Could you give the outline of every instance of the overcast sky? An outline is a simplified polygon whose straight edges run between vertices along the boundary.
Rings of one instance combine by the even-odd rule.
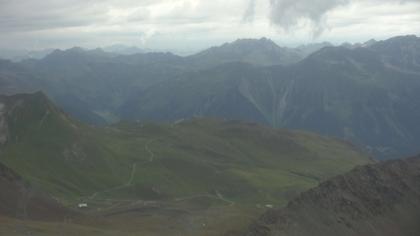
[[[371,38],[382,39],[397,35],[410,34],[420,35],[420,0],[216,0],[0,0],[0,48],[26,48],[31,49],[54,48],[65,48],[76,46],[91,48],[120,44],[132,45],[146,48],[166,50],[173,49],[184,51],[192,51],[240,38],[254,38],[269,37],[281,45],[293,46],[297,44],[325,41],[336,43],[365,41]]]

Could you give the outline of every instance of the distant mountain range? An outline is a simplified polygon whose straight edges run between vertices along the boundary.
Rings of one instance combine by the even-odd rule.
[[[369,41],[365,43],[335,47],[327,43],[292,49],[279,47],[269,39],[244,39],[212,48],[191,56],[183,57],[168,53],[144,53],[129,55],[119,55],[98,49],[89,51],[78,48],[63,51],[57,50],[40,60],[26,60],[20,63],[0,61],[0,93],[7,94],[43,90],[66,111],[83,121],[95,124],[105,124],[121,120],[162,121],[170,122],[195,117],[215,117],[251,121],[278,127],[307,130],[348,140],[370,151],[375,155],[382,158],[408,155],[419,151],[420,130],[416,122],[420,117],[420,101],[418,93],[420,86],[420,39],[415,36],[402,36],[383,41]]]
[[[102,50],[106,52],[113,53],[121,55],[129,55],[142,53],[146,53],[151,51],[152,50],[143,49],[133,46],[126,46],[121,44],[117,44],[115,45],[110,46],[106,47],[103,47]]]
[[[221,46],[208,49],[190,57],[189,59],[193,62],[193,66],[200,68],[204,67],[215,66],[222,64],[234,62],[240,62],[264,66],[284,64],[282,65],[291,64],[299,61],[305,56],[300,54],[298,50],[294,49],[280,47],[272,41],[266,38],[263,38],[258,40],[250,39],[241,39],[231,43],[227,43]]]
[[[420,227],[418,223],[420,219],[420,156],[408,159],[393,161],[360,167],[346,174],[333,178],[306,192],[290,202],[284,209],[272,210],[263,215],[244,235],[249,236],[334,236],[338,235],[353,236],[414,236],[420,234]]]
[[[199,52],[171,50],[155,50],[147,48],[141,48],[134,46],[129,46],[122,44],[116,44],[99,48],[97,48],[111,54],[120,55],[129,55],[159,52],[171,52],[180,56],[188,55],[214,53],[211,51],[221,48],[225,51],[230,49],[233,54],[234,48],[238,45],[242,44],[241,49],[248,48],[247,52],[240,52],[244,57],[244,61],[248,56],[248,60],[255,61],[259,64],[268,63],[272,63],[271,60],[281,59],[283,63],[289,63],[294,61],[298,58],[309,54],[326,46],[333,46],[332,44],[327,42],[304,45],[294,48],[289,48],[287,47],[281,48],[271,40],[266,38],[262,38],[258,40],[252,39],[240,39],[235,42],[229,43]],[[30,50],[0,49],[0,59],[9,60],[16,62],[29,59],[41,59],[54,51],[54,49],[34,50]],[[225,54],[225,61],[234,58],[233,55]],[[259,52],[261,49],[266,50],[273,49],[273,52]],[[278,55],[279,48],[282,53],[286,53],[286,55]],[[258,56],[259,55],[263,57],[252,59],[251,56]],[[279,62],[275,60],[274,64],[279,64]],[[262,55],[265,53],[268,53],[272,55]],[[356,45],[347,44],[353,46],[358,46]],[[206,59],[211,61],[211,58]],[[268,56],[272,58],[265,58]],[[223,54],[224,52],[218,51]],[[259,59],[263,61],[258,61]]]
[[[53,49],[33,50],[22,50],[4,49],[0,49],[0,59],[6,60],[10,60],[16,62],[17,62],[28,59],[41,59],[55,50]]]
[[[226,64],[203,71],[186,73],[170,81],[150,87],[146,90],[131,97],[126,104],[122,105],[119,112],[124,119],[171,121],[192,116],[212,116],[255,121],[273,126],[307,130],[346,139],[365,147],[376,155],[382,157],[411,155],[419,150],[420,131],[415,123],[419,118],[420,97],[417,92],[420,88],[420,68],[418,63],[420,59],[420,39],[413,36],[395,38],[365,47],[350,49],[342,47],[327,47],[312,54],[301,62],[289,66],[257,67],[242,63]]]

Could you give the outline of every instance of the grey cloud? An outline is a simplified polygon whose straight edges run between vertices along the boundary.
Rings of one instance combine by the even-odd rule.
[[[232,40],[238,37],[263,36],[276,37],[278,32],[269,26],[278,27],[298,34],[282,34],[283,39],[289,37],[291,41],[296,40],[295,36],[310,40],[307,34],[319,34],[328,26],[333,30],[339,28],[339,32],[359,38],[361,33],[353,30],[354,25],[366,27],[366,34],[374,36],[378,31],[383,32],[376,26],[378,19],[385,18],[392,23],[399,24],[404,27],[393,26],[395,30],[389,33],[409,32],[418,33],[418,20],[420,5],[420,0],[211,0],[89,0],[0,0],[0,33],[3,37],[0,41],[0,47],[51,47],[55,45],[59,47],[78,45],[84,46],[123,43],[137,44],[152,35],[154,40],[149,40],[150,44],[165,47],[180,47],[188,42],[200,42],[204,45],[209,45],[209,41],[220,42]],[[339,17],[332,11],[339,7],[348,5],[350,3],[365,3],[366,9],[360,9],[360,14],[346,13],[346,7]],[[302,21],[309,22],[312,32],[305,27],[295,29]],[[389,2],[411,4],[407,7],[395,7]],[[245,23],[256,21],[257,24],[237,24],[241,21]],[[326,31],[322,36],[330,37]],[[174,43],[176,37],[179,43]]]
[[[245,12],[242,19],[242,22],[246,23],[248,22],[252,22],[254,20],[256,4],[256,0],[249,0],[249,2]]]
[[[82,26],[106,20],[106,16],[102,13],[106,10],[103,6],[99,7],[86,7],[83,1],[79,1],[73,0],[69,2],[61,1],[54,1],[48,0],[39,2],[32,0],[25,1],[20,0],[6,1],[0,2],[0,31],[14,31],[18,32],[25,31],[72,27]]]
[[[306,20],[310,22],[314,36],[320,35],[324,30],[325,26],[323,22],[326,14],[338,7],[347,5],[353,2],[370,2],[379,4],[389,2],[404,4],[405,3],[420,3],[420,0],[270,0],[270,15],[269,17],[272,24],[287,31],[299,24],[301,20]]]
[[[315,34],[319,34],[323,29],[322,20],[325,14],[331,10],[335,9],[337,7],[348,4],[350,0],[270,0],[270,19],[272,23],[288,31],[292,27],[298,25],[299,21],[303,19],[309,20],[313,25],[313,29]]]
[[[108,11],[113,8],[117,7],[120,9],[130,9],[134,7],[147,8],[145,7],[165,1],[165,0],[77,0],[44,0],[40,1],[36,0],[0,0],[0,31],[17,31],[15,32],[23,31],[40,30],[73,27],[86,26],[96,24],[105,24],[109,19]],[[149,15],[146,10],[135,12],[130,20],[140,21]]]
[[[127,21],[134,22],[141,22],[147,20],[150,16],[150,12],[149,10],[145,8],[140,8],[142,9],[137,10],[130,15],[127,19]]]

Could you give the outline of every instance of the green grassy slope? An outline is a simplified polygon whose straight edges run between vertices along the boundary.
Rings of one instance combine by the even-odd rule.
[[[307,133],[278,130],[247,123],[206,119],[200,119],[165,125],[124,123],[106,128],[94,128],[73,121],[58,109],[43,95],[39,93],[34,95],[19,95],[12,97],[1,97],[0,102],[6,105],[6,115],[8,134],[7,143],[2,149],[0,161],[8,166],[27,179],[61,199],[71,203],[82,198],[86,199],[115,198],[151,200],[180,200],[200,195],[209,196],[219,201],[249,204],[282,204],[296,193],[316,185],[319,181],[371,161],[350,145],[339,141]]]

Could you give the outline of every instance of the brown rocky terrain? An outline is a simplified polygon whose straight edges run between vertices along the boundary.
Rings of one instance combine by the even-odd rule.
[[[336,177],[321,184],[317,187],[302,194],[291,202],[283,209],[272,210],[263,215],[255,224],[251,226],[245,236],[327,236],[331,235],[352,236],[420,236],[420,156],[406,159],[390,161],[356,168],[349,173]]]
[[[56,201],[47,195],[35,189],[28,184],[19,176],[14,172],[0,163],[0,216],[6,216],[26,220],[26,219],[33,220],[62,220],[71,213],[63,207]]]

